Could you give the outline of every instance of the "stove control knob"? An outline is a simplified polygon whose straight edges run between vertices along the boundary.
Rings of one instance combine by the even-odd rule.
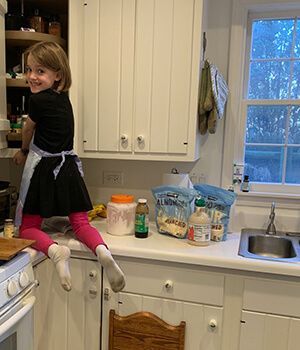
[[[21,272],[19,276],[19,284],[21,288],[25,288],[29,283],[29,278],[27,273],[25,272]]]
[[[12,280],[8,282],[7,286],[7,290],[8,296],[12,297],[13,296],[17,294],[18,290],[17,283],[13,280]]]

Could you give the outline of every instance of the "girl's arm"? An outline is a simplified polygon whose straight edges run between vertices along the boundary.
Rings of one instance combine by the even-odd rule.
[[[29,146],[35,130],[36,123],[31,120],[30,117],[28,117],[25,124],[22,129],[22,148],[14,155],[13,160],[15,164],[19,165],[25,163],[26,158],[29,151]]]

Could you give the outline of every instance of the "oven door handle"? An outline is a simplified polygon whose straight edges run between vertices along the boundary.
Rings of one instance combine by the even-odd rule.
[[[25,317],[28,312],[32,309],[34,305],[36,300],[35,296],[31,296],[27,298],[26,298],[24,302],[23,303],[23,307],[18,311],[11,317],[1,325],[0,326],[0,337],[13,327],[24,317]]]

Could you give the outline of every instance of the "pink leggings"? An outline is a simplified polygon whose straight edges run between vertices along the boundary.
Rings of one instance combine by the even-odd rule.
[[[46,233],[41,230],[41,226],[43,219],[38,215],[34,215],[24,214],[20,228],[19,233],[20,238],[27,239],[35,240],[36,242],[32,247],[39,251],[41,251],[48,256],[48,250],[49,246],[55,243]],[[88,217],[86,212],[77,212],[69,215],[69,219],[74,233],[77,239],[82,242],[95,253],[95,250],[98,245],[106,245],[102,238],[100,234],[95,228],[90,225],[88,221]]]

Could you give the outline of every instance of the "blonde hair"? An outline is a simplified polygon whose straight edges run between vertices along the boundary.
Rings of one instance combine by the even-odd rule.
[[[59,73],[60,79],[54,87],[55,90],[60,91],[66,91],[70,88],[72,81],[71,77],[71,73],[67,56],[65,52],[59,44],[52,42],[39,42],[29,47],[25,52],[25,61],[27,61],[29,54],[31,55],[36,62],[40,64],[46,68],[55,72]]]

